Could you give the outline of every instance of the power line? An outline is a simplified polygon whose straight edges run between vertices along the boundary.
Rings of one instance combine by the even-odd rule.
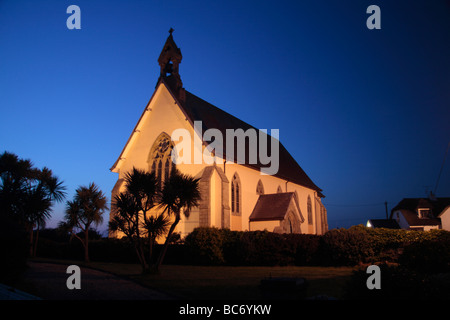
[[[335,207],[368,207],[381,206],[385,206],[385,202],[380,202],[382,203],[366,204],[331,204],[325,204],[325,206],[330,207],[328,206]]]

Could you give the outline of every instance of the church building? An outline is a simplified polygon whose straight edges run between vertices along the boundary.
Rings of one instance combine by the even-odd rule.
[[[155,172],[158,181],[163,182],[175,167],[181,172],[199,179],[199,186],[201,197],[198,207],[191,210],[188,218],[183,215],[175,231],[184,237],[198,227],[215,227],[241,231],[267,230],[271,232],[286,233],[324,234],[328,229],[327,212],[321,200],[324,196],[321,189],[312,181],[290,154],[277,139],[205,101],[185,89],[179,71],[182,56],[181,51],[174,41],[171,29],[158,60],[160,73],[155,90],[130,136],[120,155],[110,170],[118,175],[118,179],[112,191],[112,199],[125,188],[124,175],[135,167]],[[234,138],[230,138],[229,132],[245,132],[244,154],[239,158],[240,145],[225,149]],[[268,168],[267,157],[252,157],[253,151],[261,152],[267,146],[272,160],[277,161],[275,172],[266,173],[264,169]],[[212,148],[217,145],[220,134],[224,149]],[[214,142],[204,138],[211,132],[216,135]],[[197,154],[210,154],[210,159],[203,157],[198,161]],[[182,139],[175,132],[186,132]],[[114,209],[111,205],[110,220],[114,215]],[[177,156],[183,157],[185,161],[176,161]],[[186,157],[193,160],[186,162]]]

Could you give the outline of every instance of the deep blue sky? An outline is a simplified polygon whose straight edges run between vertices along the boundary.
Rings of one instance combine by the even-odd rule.
[[[180,72],[185,88],[191,92],[258,128],[279,129],[281,141],[316,184],[324,190],[330,228],[347,227],[385,216],[384,200],[390,209],[404,197],[423,197],[426,191],[434,190],[450,136],[450,2],[443,0],[425,1],[175,1],[40,1],[2,0],[0,6],[0,152],[6,150],[33,161],[37,167],[47,166],[64,181],[71,200],[77,187],[95,181],[109,198],[117,176],[109,170],[117,158],[153,92],[159,73],[157,59],[171,27],[175,28],[174,37],[183,54]],[[66,8],[74,3],[81,8],[81,30],[68,30]],[[373,3],[381,8],[381,30],[368,30],[366,9]],[[442,171],[437,196],[450,196],[450,155]],[[63,218],[64,205],[57,205],[48,226],[52,227]]]

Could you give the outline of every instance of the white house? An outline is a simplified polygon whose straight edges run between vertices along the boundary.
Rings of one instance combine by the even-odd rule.
[[[392,209],[390,218],[396,221],[400,227],[400,228],[410,230],[421,230],[425,231],[433,229],[439,229],[450,230],[450,198],[446,197],[442,198],[437,198],[432,196],[429,198],[406,198],[402,200]]]

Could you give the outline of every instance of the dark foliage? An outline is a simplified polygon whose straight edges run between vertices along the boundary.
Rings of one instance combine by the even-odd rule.
[[[351,278],[347,283],[345,289],[346,293],[345,298],[355,300],[431,300],[441,300],[450,298],[450,274],[421,273],[403,266],[380,264],[380,270],[381,288],[368,290],[366,283],[369,276],[366,272],[366,268],[362,268],[354,272]]]
[[[314,264],[315,252],[319,245],[320,236],[306,235],[284,234],[278,234],[265,231],[253,231],[249,232],[231,231],[226,229],[208,228],[197,228],[186,237],[185,244],[188,258],[191,263],[198,264],[215,265],[219,264],[234,265],[262,265],[266,266],[283,265],[303,265]]]
[[[425,241],[412,243],[406,246],[399,258],[399,263],[408,268],[419,272],[436,273],[450,273],[450,242],[435,240],[427,240]]]
[[[376,238],[369,234],[373,231],[359,227],[347,229],[331,230],[322,236],[301,234],[278,234],[265,231],[231,231],[227,229],[207,228],[197,228],[186,237],[183,241],[179,239],[168,246],[166,263],[170,264],[258,266],[291,265],[304,266],[308,265],[327,266],[351,266],[361,264],[398,263],[410,272],[421,274],[449,273],[450,249],[449,233],[443,231],[432,233],[413,233],[408,241],[400,237],[397,242],[389,240],[390,246],[380,245],[383,231],[377,231]],[[90,248],[93,261],[103,261],[133,263],[138,263],[132,244],[126,239],[106,239],[92,240]],[[44,231],[37,251],[40,257],[66,259],[81,259],[81,244],[75,241],[60,242],[55,236],[46,237],[50,231]],[[162,245],[154,246],[155,258],[159,255]],[[406,277],[407,273],[403,272],[399,277],[400,281]],[[145,252],[149,249],[147,244],[144,248]],[[394,253],[393,248],[398,248]],[[383,247],[383,250],[376,249]],[[390,231],[385,232],[390,235]],[[390,257],[389,252],[393,252]]]
[[[24,226],[10,217],[0,213],[0,253],[1,257],[0,270],[0,283],[4,283],[10,285],[14,285],[22,273],[26,268],[26,263],[29,251],[29,240],[27,236],[28,234],[25,229]]]
[[[346,265],[355,265],[361,262],[365,262],[367,258],[373,255],[373,252],[371,246],[365,233],[357,229],[333,229],[324,234],[321,238],[318,250],[320,265],[331,265],[335,266]]]

